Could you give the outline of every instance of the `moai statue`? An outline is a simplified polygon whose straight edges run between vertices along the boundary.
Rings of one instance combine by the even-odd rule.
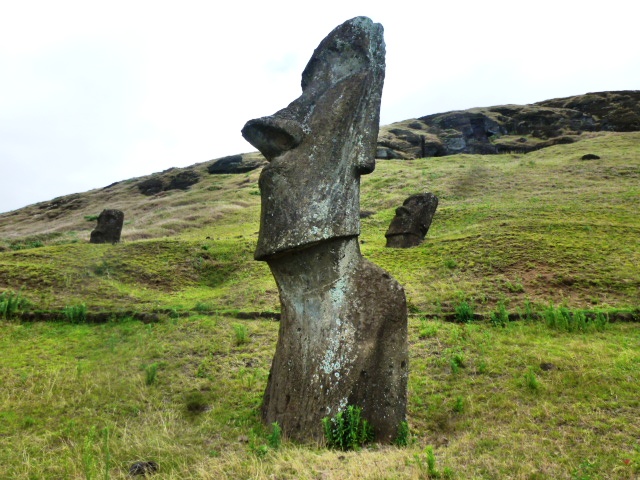
[[[278,287],[282,311],[278,341],[262,406],[263,420],[268,424],[278,422],[286,436],[301,441],[322,440],[322,418],[334,416],[348,405],[360,406],[364,418],[373,425],[375,441],[392,442],[406,413],[408,364],[406,299],[403,288],[385,271],[362,257],[359,248],[359,176],[374,171],[385,54],[382,26],[365,17],[356,17],[337,27],[318,46],[302,74],[302,96],[274,115],[248,121],[241,132],[270,162],[262,171],[259,181],[262,205],[260,230],[255,258],[268,263]]]
[[[395,216],[392,220],[388,229],[385,235],[387,239],[386,246],[396,248],[408,248],[419,245],[422,243],[430,227],[438,205],[438,197],[430,193],[414,194],[406,199],[402,206],[396,209]]]
[[[104,209],[98,217],[96,228],[90,233],[90,243],[94,243],[98,244],[103,243],[109,243],[114,244],[119,243],[124,220],[124,214],[122,211],[113,209]]]

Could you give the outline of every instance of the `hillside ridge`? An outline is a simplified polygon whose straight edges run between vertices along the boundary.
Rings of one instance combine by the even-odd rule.
[[[574,143],[586,138],[593,132],[627,132],[640,131],[640,91],[607,91],[547,100],[526,105],[505,105],[489,107],[479,107],[435,114],[402,121],[381,127],[378,143],[378,159],[406,159],[428,157],[437,157],[463,153],[471,154],[526,153],[558,144]]]
[[[554,145],[573,143],[589,137],[592,132],[627,132],[640,131],[640,90],[598,92],[547,100],[526,105],[507,105],[488,107],[477,107],[428,115],[415,119],[408,119],[380,127],[376,159],[410,159],[445,156],[464,153],[475,154],[525,153]],[[0,214],[0,236],[11,236],[7,230],[15,218],[28,209],[31,220],[51,219],[83,207],[81,196],[90,192],[113,190],[118,185],[134,183],[142,194],[151,196],[175,189],[184,190],[196,183],[206,174],[229,174],[246,173],[263,166],[268,162],[258,151],[230,155],[183,167],[173,167],[163,171],[116,182],[99,189],[65,195]]]

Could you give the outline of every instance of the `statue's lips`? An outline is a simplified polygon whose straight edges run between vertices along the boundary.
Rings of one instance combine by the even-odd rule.
[[[251,120],[246,123],[241,132],[244,138],[261,152],[269,162],[283,153],[296,147],[302,142],[305,134],[300,124],[294,120],[270,116]]]

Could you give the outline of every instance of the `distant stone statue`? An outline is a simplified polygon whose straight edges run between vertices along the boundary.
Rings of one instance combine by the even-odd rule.
[[[122,211],[113,209],[104,209],[97,218],[98,223],[96,227],[90,234],[90,243],[100,244],[105,243],[109,243],[114,244],[119,243],[124,220],[124,214]]]
[[[410,196],[404,201],[402,206],[396,209],[395,217],[392,220],[388,230],[385,234],[387,241],[386,246],[396,248],[409,248],[418,245],[422,243],[429,229],[438,205],[438,198],[431,193],[424,193]]]
[[[277,282],[282,308],[279,337],[262,406],[263,420],[267,423],[278,422],[287,437],[302,441],[322,440],[322,418],[333,417],[351,404],[362,408],[362,415],[373,425],[375,441],[393,441],[406,414],[408,363],[406,298],[402,287],[386,272],[362,257],[359,250],[359,176],[374,171],[385,54],[382,26],[365,17],[357,17],[337,27],[318,46],[302,74],[302,96],[274,115],[248,121],[241,132],[270,162],[261,173],[259,183],[262,203],[260,230],[255,259],[267,262]]]

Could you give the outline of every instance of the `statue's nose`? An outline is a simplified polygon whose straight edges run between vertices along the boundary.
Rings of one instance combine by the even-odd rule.
[[[302,142],[305,134],[300,124],[294,120],[290,119],[280,118],[276,116],[269,116],[248,121],[243,128],[241,132],[244,138],[255,147],[270,161],[283,153],[296,147]]]

